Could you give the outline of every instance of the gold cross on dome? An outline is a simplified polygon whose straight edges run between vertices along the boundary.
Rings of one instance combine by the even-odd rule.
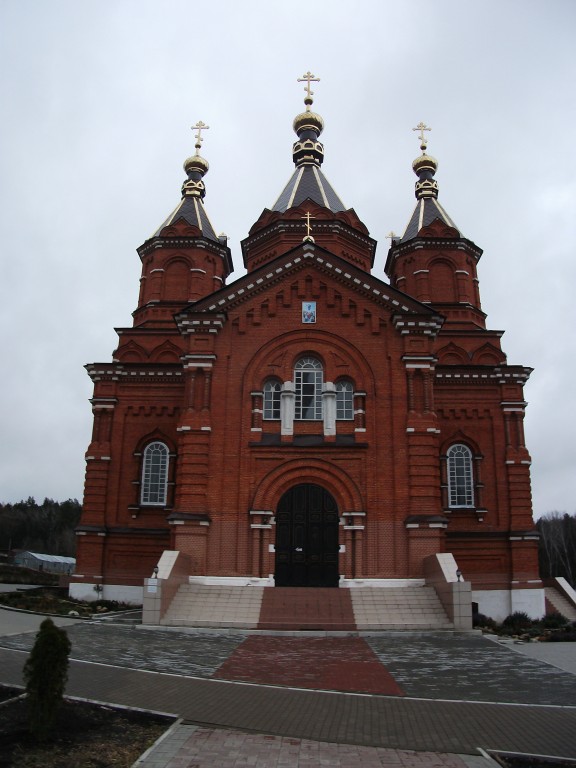
[[[427,140],[424,134],[424,131],[431,131],[432,129],[424,124],[426,123],[421,121],[416,127],[411,130],[416,131],[420,131],[420,136],[419,136],[421,144],[421,149],[425,149],[427,145]]]
[[[307,236],[310,236],[311,228],[310,219],[317,218],[313,216],[312,216],[308,210],[305,215],[300,218],[306,219]]]
[[[309,70],[302,78],[298,78],[297,82],[305,82],[308,84],[304,87],[307,93],[307,98],[311,98],[315,93],[311,90],[311,82],[320,82],[320,78],[315,77]]]
[[[200,120],[195,125],[191,127],[192,130],[197,129],[197,132],[195,136],[196,141],[195,146],[196,150],[196,154],[199,154],[199,150],[204,139],[201,136],[201,131],[209,129],[209,126]]]

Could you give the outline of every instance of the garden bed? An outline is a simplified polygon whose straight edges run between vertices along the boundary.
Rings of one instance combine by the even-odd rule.
[[[39,744],[32,739],[28,731],[28,709],[26,698],[7,698],[21,695],[22,691],[0,685],[0,768],[129,768],[170,726],[175,721],[172,717],[134,710],[122,709],[69,699],[65,699],[50,737],[46,742]]]
[[[0,593],[0,606],[35,612],[36,613],[84,617],[89,618],[96,614],[105,614],[109,612],[116,612],[137,610],[137,606],[107,600],[99,599],[91,602],[76,600],[69,597],[66,588],[50,587],[40,587],[14,592]]]

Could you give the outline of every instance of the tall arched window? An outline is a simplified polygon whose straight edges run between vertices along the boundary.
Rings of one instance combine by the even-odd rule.
[[[455,444],[448,449],[447,454],[447,463],[448,485],[449,505],[451,508],[458,507],[474,507],[473,469],[472,462],[473,459],[471,450],[465,445],[461,444]]]
[[[319,420],[323,419],[322,403],[323,369],[320,361],[312,357],[305,357],[297,361],[294,372],[295,398],[295,420]]]
[[[353,397],[354,395],[352,382],[348,381],[338,381],[336,384],[336,420],[352,420],[354,416]]]
[[[163,442],[153,442],[145,447],[143,454],[143,462],[140,503],[144,505],[166,505],[168,475],[169,453],[168,447]]]
[[[263,418],[266,420],[276,420],[280,419],[280,413],[281,391],[282,387],[280,382],[275,379],[271,379],[265,382],[263,390]]]

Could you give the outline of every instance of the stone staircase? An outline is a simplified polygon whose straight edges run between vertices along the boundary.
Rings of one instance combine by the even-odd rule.
[[[434,588],[430,586],[409,586],[411,587],[367,588],[356,588],[350,590],[357,629],[361,631],[380,630],[452,630],[453,625],[448,618]]]
[[[547,602],[552,606],[553,610],[557,611],[563,615],[567,619],[571,621],[576,621],[576,609],[555,587],[545,587],[545,597]]]
[[[213,586],[194,584],[182,584],[179,589],[160,623],[167,626],[256,629],[258,625],[263,594],[266,588],[251,586],[236,587],[232,586]]]
[[[339,632],[402,630],[449,630],[453,628],[433,587],[423,586],[393,587],[359,587],[338,589],[241,586],[214,586],[184,583],[180,588],[160,623],[166,626],[201,627],[295,632],[304,631]]]
[[[349,589],[325,588],[299,588],[280,587],[266,589],[264,594],[258,629],[265,630],[290,631],[356,631],[356,624]]]

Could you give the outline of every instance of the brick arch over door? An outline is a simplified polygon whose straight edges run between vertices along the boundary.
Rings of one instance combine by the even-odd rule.
[[[340,512],[363,512],[365,508],[360,491],[355,483],[340,465],[334,465],[321,460],[296,459],[284,463],[267,474],[261,481],[254,494],[251,508],[255,510],[275,510],[280,499],[289,489],[295,485],[309,483],[321,486],[331,494],[337,502]]]

